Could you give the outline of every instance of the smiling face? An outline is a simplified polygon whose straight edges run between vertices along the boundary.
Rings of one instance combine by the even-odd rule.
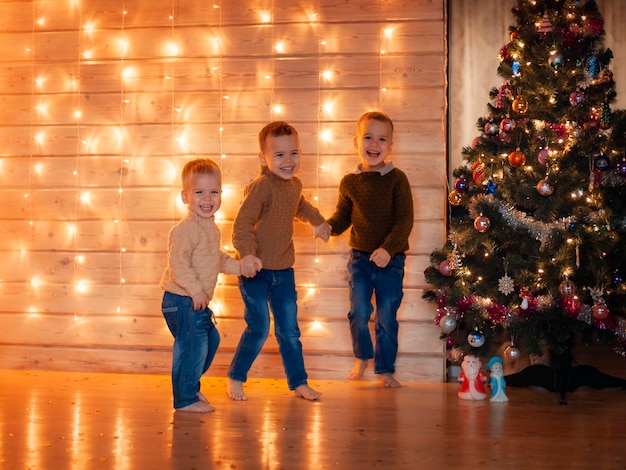
[[[296,134],[275,136],[271,135],[266,137],[264,149],[259,154],[259,158],[261,165],[266,166],[270,172],[284,180],[289,180],[295,175],[299,168],[300,162],[300,155],[299,140]]]
[[[203,173],[201,174],[193,174],[188,176],[181,194],[182,201],[188,206],[189,210],[203,218],[211,218],[219,208],[221,204],[221,185],[219,177],[215,174]]]
[[[356,136],[354,138],[354,146],[358,153],[361,159],[361,171],[378,171],[385,165],[385,161],[392,149],[392,134],[393,130],[389,124],[375,119],[366,119],[359,123]]]

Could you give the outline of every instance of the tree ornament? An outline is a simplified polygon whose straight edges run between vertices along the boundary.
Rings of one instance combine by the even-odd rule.
[[[476,136],[472,141],[472,145],[471,145],[473,149],[476,149],[477,147],[481,142],[481,140],[482,136]]]
[[[441,318],[439,322],[439,326],[443,333],[448,334],[453,332],[457,325],[457,321],[453,314],[448,313]]]
[[[448,258],[449,262],[450,265],[452,269],[460,269],[463,265],[461,257],[458,252],[458,247],[456,243],[455,242],[453,249]]]
[[[545,35],[553,31],[553,26],[549,18],[547,13],[544,13],[543,17],[538,26],[537,31],[540,34]]]
[[[458,192],[455,189],[448,194],[448,201],[449,201],[451,205],[458,206],[461,204],[462,199],[462,195]]]
[[[549,196],[553,193],[554,189],[549,183],[546,179],[542,179],[537,183],[536,188],[537,191],[540,195],[545,196]]]
[[[610,313],[608,308],[603,297],[604,293],[603,287],[597,288],[593,288],[589,287],[590,294],[593,300],[594,304],[592,307],[592,314],[595,319],[602,320],[606,319]]]
[[[519,307],[523,310],[527,310],[529,306],[529,300],[531,296],[531,295],[530,291],[528,287],[522,287],[520,291],[519,297],[523,300],[522,301]]]
[[[525,154],[521,151],[519,147],[517,149],[509,154],[508,161],[511,166],[516,168],[521,166],[525,164],[526,162],[526,158]]]
[[[624,158],[619,162],[618,163],[616,169],[616,174],[622,177],[626,177],[626,158]]]
[[[520,74],[520,62],[516,60],[514,60],[511,64],[512,71],[514,76],[519,76]]]
[[[551,51],[549,59],[549,63],[553,69],[557,70],[558,69],[564,65],[564,59],[562,54],[556,51]]]
[[[610,166],[610,162],[609,158],[602,153],[597,153],[599,154],[594,155],[594,166],[597,170],[601,171],[605,171],[609,170]]]
[[[510,132],[514,129],[516,125],[515,120],[512,119],[507,117],[507,118],[502,119],[500,123],[500,130],[505,133],[509,133]]]
[[[498,134],[499,130],[498,124],[496,124],[493,120],[489,120],[485,125],[484,128],[484,132],[488,135],[493,136],[497,134]]]
[[[507,296],[515,291],[514,281],[508,274],[505,269],[505,275],[499,279],[498,284],[498,291]]]
[[[597,56],[592,53],[587,59],[585,63],[585,71],[587,76],[593,79],[597,78],[599,74],[600,70],[600,65],[599,60]]]
[[[496,190],[498,186],[493,180],[491,177],[490,177],[486,186],[485,190],[485,194],[491,194],[495,196],[496,194]]]
[[[478,232],[483,233],[484,233],[489,229],[490,225],[490,220],[481,213],[474,221],[474,227]]]
[[[570,104],[573,106],[576,106],[581,104],[585,102],[586,98],[586,97],[583,91],[579,89],[577,89],[577,90],[571,93],[569,97]]]
[[[548,148],[543,148],[538,152],[538,156],[537,157],[540,164],[545,165],[550,152]]]
[[[486,339],[483,333],[477,330],[474,331],[469,333],[467,338],[468,342],[472,347],[477,348],[478,348],[484,345]]]
[[[575,287],[574,283],[570,280],[566,278],[559,286],[559,291],[562,296],[566,298],[572,298],[575,294]]]
[[[519,95],[513,100],[512,107],[513,111],[517,113],[522,114],[526,113],[528,109],[528,104],[526,100],[520,95]]]
[[[612,244],[616,245],[618,244],[620,239],[619,234],[616,230],[610,230],[607,232],[607,236],[608,238]]]
[[[608,306],[604,303],[597,303],[592,306],[592,314],[594,318],[598,320],[602,320],[606,319],[609,315],[609,311]]]
[[[442,275],[447,276],[452,276],[452,268],[448,259],[444,259],[439,265],[439,270]]]
[[[457,178],[454,184],[454,187],[457,192],[462,193],[466,192],[467,191],[469,187],[469,183],[467,179],[463,176]]]
[[[604,101],[603,106],[602,113],[600,119],[600,128],[604,130],[608,129],[612,126],[613,122],[613,114],[610,108],[608,101]]]
[[[511,100],[513,96],[512,93],[511,86],[508,84],[504,84],[499,88],[496,100],[495,107],[499,109],[503,108],[505,100]]]
[[[485,179],[486,173],[486,167],[485,162],[479,161],[472,164],[472,172],[473,180],[476,185],[482,185]]]
[[[503,351],[504,356],[510,359],[517,359],[521,356],[521,352],[514,343],[512,339],[510,343]]]

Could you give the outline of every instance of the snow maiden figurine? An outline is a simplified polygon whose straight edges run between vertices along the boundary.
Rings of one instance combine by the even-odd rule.
[[[496,355],[489,360],[488,365],[491,371],[490,378],[491,396],[490,401],[495,402],[505,402],[509,400],[506,394],[506,384],[503,372],[503,362],[501,358]]]

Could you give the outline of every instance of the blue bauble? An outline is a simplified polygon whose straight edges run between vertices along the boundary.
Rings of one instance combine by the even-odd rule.
[[[484,345],[485,341],[485,337],[483,333],[478,331],[474,331],[468,334],[468,343],[473,347],[478,348]]]

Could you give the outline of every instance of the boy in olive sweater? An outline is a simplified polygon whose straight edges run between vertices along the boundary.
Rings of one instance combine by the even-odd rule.
[[[400,383],[394,378],[398,343],[398,324],[396,316],[403,297],[404,268],[409,236],[413,226],[413,203],[410,185],[405,174],[386,160],[392,150],[393,140],[393,121],[383,112],[367,112],[358,119],[354,145],[361,160],[354,171],[342,177],[335,213],[326,221],[332,228],[331,235],[339,235],[351,227],[349,241],[351,249],[348,264],[350,299],[349,323],[356,362],[348,377],[353,380],[362,378],[370,359],[374,358],[374,370],[385,387],[401,387]],[[376,344],[374,348],[368,325],[369,320],[373,312],[372,297],[375,292],[376,298],[375,328]]]

